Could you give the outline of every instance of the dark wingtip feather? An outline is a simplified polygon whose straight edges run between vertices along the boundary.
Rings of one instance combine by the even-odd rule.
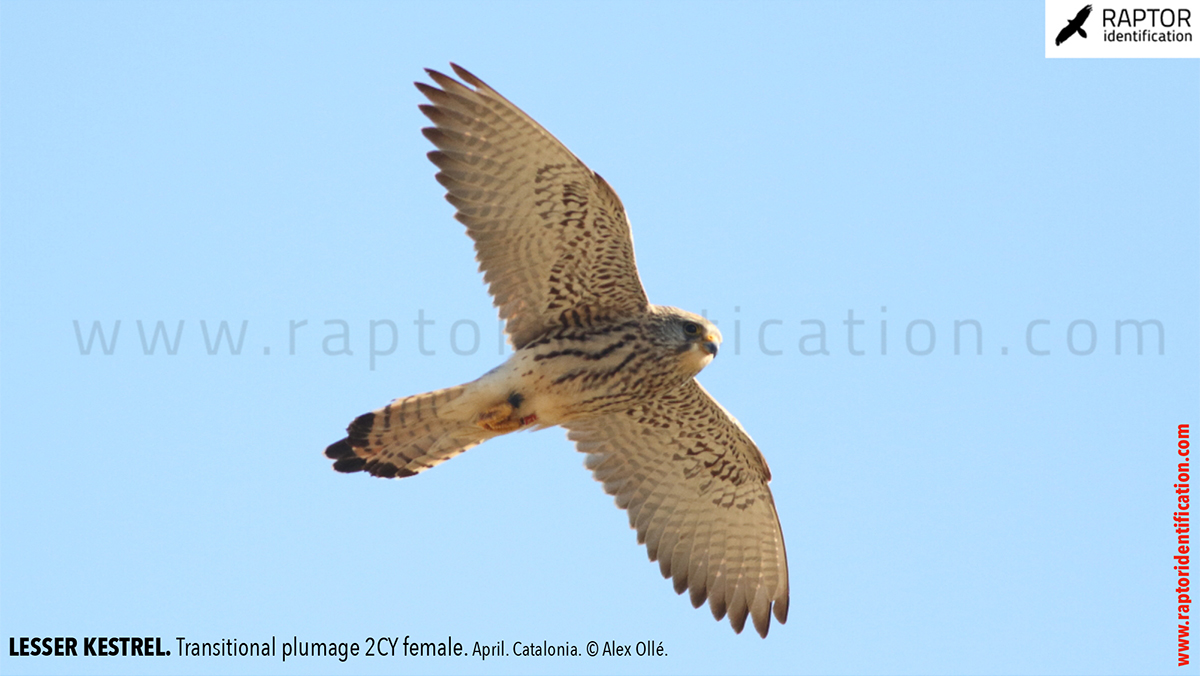
[[[373,461],[365,467],[370,474],[377,477],[386,478],[393,478],[397,476],[399,469],[395,464],[383,461]]]
[[[366,463],[365,459],[356,456],[337,460],[333,465],[333,469],[339,472],[346,473],[351,473],[361,471],[364,467]]]
[[[762,638],[766,638],[770,629],[771,617],[769,605],[767,608],[763,608],[751,610],[750,614],[756,631]]]
[[[437,147],[441,148],[445,143],[445,134],[442,130],[435,127],[426,127],[421,130],[422,134]]]
[[[681,575],[674,578],[673,581],[674,590],[677,595],[681,595],[688,589],[687,578]]]
[[[729,619],[735,633],[739,634],[743,631],[749,611],[748,606],[736,612],[729,612]]]
[[[367,440],[367,436],[373,428],[375,419],[375,413],[369,412],[359,416],[347,427],[348,439],[350,445],[358,447],[365,447]]]
[[[343,439],[328,446],[325,451],[325,456],[331,459],[338,460],[355,456],[353,448],[349,443],[347,439]]]
[[[469,71],[455,63],[451,62],[450,64],[455,73],[466,82],[478,88],[489,88],[487,84]]]
[[[779,623],[786,623],[788,614],[789,600],[788,596],[785,595],[782,599],[777,599],[774,603],[774,614]]]
[[[430,104],[418,104],[419,111],[436,124],[440,120],[445,120],[445,114],[435,106]]]
[[[347,437],[328,446],[325,451],[326,457],[335,460],[333,467],[337,471],[347,473],[361,471],[366,463],[364,459],[357,456],[356,448],[365,448],[368,443],[368,435],[374,426],[375,418],[375,413],[369,412],[354,419],[347,428]]]
[[[452,91],[456,89],[460,91],[469,91],[467,87],[453,78],[433,69],[426,69],[427,73],[432,80],[444,90],[448,92]]]

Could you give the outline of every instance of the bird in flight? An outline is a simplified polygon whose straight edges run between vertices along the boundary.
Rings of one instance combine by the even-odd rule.
[[[1060,45],[1074,34],[1078,32],[1082,38],[1087,38],[1087,34],[1082,27],[1092,11],[1092,5],[1089,4],[1082,8],[1077,14],[1058,34],[1055,41],[1056,46]]]
[[[630,224],[616,192],[544,128],[470,72],[451,63],[460,81],[436,71],[426,70],[435,85],[415,83],[430,103],[419,108],[434,124],[422,131],[437,149],[427,155],[439,170],[436,177],[475,244],[478,262],[514,350],[507,361],[470,383],[399,399],[353,420],[344,438],[325,449],[336,470],[389,478],[414,476],[488,439],[515,431],[560,426],[586,457],[585,465],[626,513],[639,541],[680,595],[687,590],[694,608],[707,601],[717,621],[726,616],[739,634],[750,616],[759,635],[767,636],[771,615],[785,623],[790,595],[785,548],[764,458],[743,427],[694,378],[717,355],[722,335],[706,318],[676,308],[649,304],[635,265]]]

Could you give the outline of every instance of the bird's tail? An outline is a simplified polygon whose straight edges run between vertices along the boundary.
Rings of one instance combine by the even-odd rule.
[[[359,416],[347,427],[347,437],[327,447],[324,455],[335,460],[334,469],[341,472],[366,471],[375,476],[390,478],[411,476],[437,465],[498,434],[480,427],[458,404],[471,385],[467,384],[397,399],[382,408]]]
[[[1081,28],[1078,28],[1077,31],[1079,35],[1083,38],[1088,38],[1087,34],[1085,30]]]

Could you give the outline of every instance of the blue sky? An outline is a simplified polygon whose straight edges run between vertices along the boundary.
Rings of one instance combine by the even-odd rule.
[[[360,642],[379,636],[489,644],[662,641],[664,658],[456,658],[248,659],[0,657],[3,673],[1174,673],[1174,431],[1200,413],[1200,72],[1194,60],[1045,60],[1042,3],[7,3],[0,11],[0,636],[162,636],[174,652],[175,638]],[[792,586],[790,620],[761,641],[751,630],[739,635],[674,594],[559,429],[501,437],[414,479],[391,481],[335,474],[321,454],[355,416],[401,396],[471,380],[501,361],[497,321],[466,238],[434,179],[413,81],[455,60],[530,113],[616,188],[633,220],[639,267],[651,301],[704,312],[724,330],[726,346],[699,379],[748,429],[765,453],[788,548]],[[1117,321],[1158,321],[1146,325],[1142,355],[1130,324],[1116,353]],[[145,349],[160,320],[176,351]],[[240,339],[208,353],[223,321]],[[84,352],[95,321],[109,342]]]

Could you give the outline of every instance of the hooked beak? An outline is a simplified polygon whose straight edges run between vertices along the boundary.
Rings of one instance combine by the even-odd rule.
[[[718,344],[715,336],[710,334],[704,338],[704,342],[702,344],[702,349],[709,354],[715,357],[718,352]]]

